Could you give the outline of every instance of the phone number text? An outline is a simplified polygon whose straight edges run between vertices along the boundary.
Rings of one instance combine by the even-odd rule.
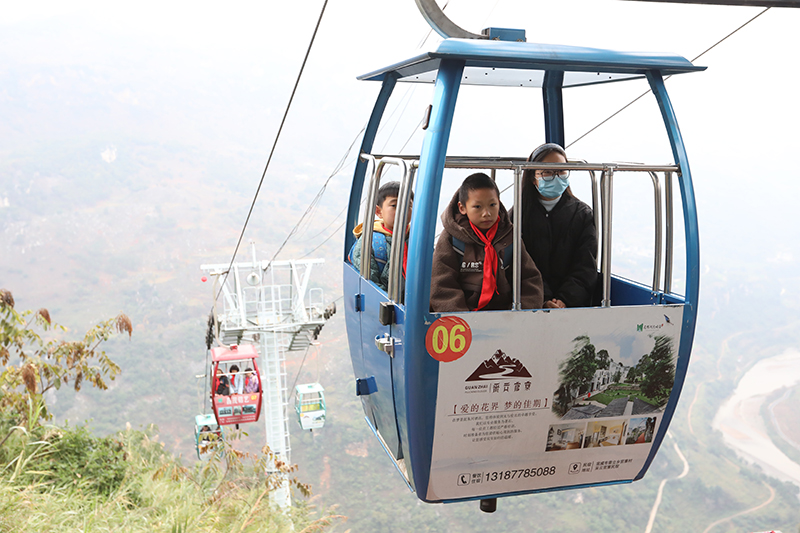
[[[548,467],[542,467],[526,469],[521,469],[501,471],[486,472],[484,473],[486,481],[498,481],[537,477],[553,475],[556,473],[556,466],[550,466]]]

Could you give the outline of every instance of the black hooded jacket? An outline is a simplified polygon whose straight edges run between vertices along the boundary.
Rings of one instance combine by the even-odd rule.
[[[524,187],[523,192],[522,236],[526,249],[541,273],[544,281],[544,300],[560,299],[569,307],[584,307],[593,305],[593,296],[598,280],[596,255],[598,243],[592,208],[566,192],[549,213],[541,203],[534,187]]]

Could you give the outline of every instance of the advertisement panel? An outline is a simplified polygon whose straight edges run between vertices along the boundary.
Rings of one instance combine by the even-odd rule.
[[[430,325],[426,339],[427,354],[440,362],[431,469],[427,499],[439,500],[633,479],[645,463],[673,386],[683,313],[682,305],[514,312],[462,313],[442,316]]]
[[[215,398],[216,403],[215,407],[220,425],[236,424],[257,421],[259,394],[233,394],[228,396],[216,395]]]
[[[318,411],[302,412],[300,415],[300,424],[303,429],[318,429],[324,427],[325,417],[325,412],[317,410]]]

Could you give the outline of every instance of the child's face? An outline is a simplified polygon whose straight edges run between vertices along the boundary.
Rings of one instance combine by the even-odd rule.
[[[494,189],[487,188],[469,191],[468,199],[465,205],[460,202],[458,204],[460,213],[467,216],[471,223],[485,233],[489,229],[494,225],[499,216],[499,212],[500,202],[497,194]]]
[[[388,196],[384,200],[381,206],[376,206],[376,215],[382,219],[384,227],[389,230],[393,230],[397,204],[397,197]]]

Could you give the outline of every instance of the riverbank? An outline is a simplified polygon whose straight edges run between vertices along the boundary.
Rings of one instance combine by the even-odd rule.
[[[792,387],[800,383],[800,352],[789,350],[780,355],[762,360],[757,363],[744,374],[733,394],[719,409],[712,423],[712,427],[722,432],[725,444],[734,449],[739,456],[749,462],[757,464],[769,475],[781,480],[793,483],[800,488],[800,465],[790,459],[774,444],[768,435],[765,422],[761,416],[762,407],[770,394],[783,388]]]

